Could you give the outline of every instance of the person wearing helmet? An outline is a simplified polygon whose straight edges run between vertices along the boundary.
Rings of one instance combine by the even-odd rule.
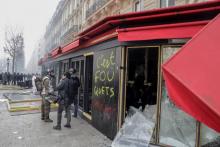
[[[53,120],[51,120],[49,116],[50,110],[50,104],[51,104],[49,100],[51,99],[52,95],[54,95],[54,91],[55,85],[53,84],[55,80],[55,76],[53,70],[48,69],[50,70],[47,71],[47,75],[43,77],[42,83],[43,89],[41,94],[42,96],[41,113],[41,119],[45,121],[46,122],[53,122]]]

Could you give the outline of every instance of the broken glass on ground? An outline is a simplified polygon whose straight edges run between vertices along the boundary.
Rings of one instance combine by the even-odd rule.
[[[156,123],[156,115],[157,105],[146,105],[144,110],[143,113],[143,114],[148,120],[153,122]]]
[[[18,136],[18,137],[16,138],[20,140],[24,138],[22,136]]]
[[[117,134],[112,144],[112,147],[148,147],[149,144],[152,136],[155,125],[155,122],[152,120],[147,118],[142,112],[135,108],[131,106],[128,114],[122,127]]]

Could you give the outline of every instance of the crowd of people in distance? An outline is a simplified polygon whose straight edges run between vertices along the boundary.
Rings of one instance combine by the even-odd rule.
[[[16,85],[21,87],[25,87],[29,88],[32,87],[32,78],[34,74],[17,73],[3,72],[1,73],[0,74],[0,84],[7,85]]]

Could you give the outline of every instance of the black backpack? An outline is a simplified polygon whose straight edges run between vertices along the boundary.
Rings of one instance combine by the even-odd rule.
[[[73,81],[73,89],[74,93],[78,93],[78,89],[80,86],[80,82],[78,77],[73,77],[71,78]]]
[[[71,77],[68,81],[68,90],[67,94],[68,92],[69,104],[72,104],[74,100],[76,94],[77,96],[78,92],[78,89],[80,85],[80,82],[78,78],[76,77]]]
[[[43,90],[42,79],[38,77],[36,77],[35,82],[36,87],[37,91],[42,91]]]

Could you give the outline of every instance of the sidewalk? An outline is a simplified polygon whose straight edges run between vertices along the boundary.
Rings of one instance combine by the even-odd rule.
[[[69,129],[63,127],[61,131],[53,130],[52,128],[56,123],[56,112],[51,112],[51,118],[55,121],[52,123],[47,123],[43,122],[40,118],[40,113],[34,114],[11,116],[7,110],[5,103],[0,102],[0,132],[1,130],[0,137],[0,147],[111,147],[111,141],[85,121],[80,118],[72,118],[71,124],[73,128]],[[64,125],[67,119],[63,118],[62,126]]]

